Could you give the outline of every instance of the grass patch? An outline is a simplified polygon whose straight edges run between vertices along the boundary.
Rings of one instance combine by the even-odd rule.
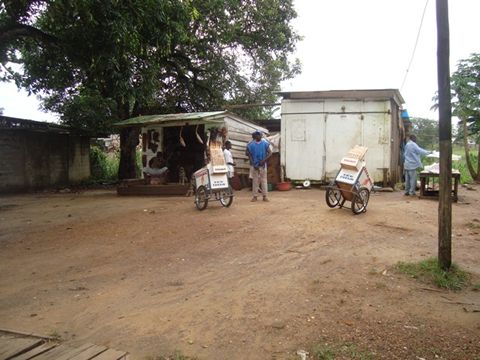
[[[480,283],[475,283],[477,284],[473,284],[472,289],[474,291],[480,291]]]
[[[452,290],[461,290],[470,284],[470,274],[462,270],[455,264],[452,265],[449,271],[445,271],[440,268],[438,264],[438,260],[435,258],[430,258],[417,263],[409,263],[401,262],[397,263],[396,268],[397,270],[423,282],[433,284],[441,288]]]
[[[336,353],[334,349],[328,345],[326,344],[318,344],[314,346],[313,347],[310,353],[315,360],[334,360],[335,358]]]
[[[48,335],[52,340],[57,341],[61,341],[62,339],[61,335],[56,331],[53,331],[48,334]]]
[[[318,360],[334,360],[338,358],[346,358],[357,360],[370,360],[374,359],[373,353],[368,352],[359,350],[354,344],[350,343],[344,343],[344,344],[335,346],[327,344],[318,344],[312,347],[310,353],[311,359]]]
[[[480,229],[480,223],[478,219],[475,219],[471,222],[467,223],[467,227],[469,227],[471,229]]]
[[[146,360],[198,360],[198,358],[196,357],[189,357],[182,354],[181,351],[177,350],[176,350],[174,354],[167,356],[150,356],[146,357]]]
[[[359,360],[371,360],[374,358],[372,353],[359,350],[356,346],[356,345],[349,343],[347,343],[342,346],[342,353],[348,356],[349,358]]]

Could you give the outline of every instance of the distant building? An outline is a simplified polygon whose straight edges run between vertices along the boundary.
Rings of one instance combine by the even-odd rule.
[[[53,186],[64,186],[77,183],[90,178],[90,161],[89,157],[90,139],[89,135],[72,131],[69,127],[50,123],[0,116],[0,192],[30,191]]]

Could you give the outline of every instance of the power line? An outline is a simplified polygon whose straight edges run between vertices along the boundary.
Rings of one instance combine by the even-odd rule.
[[[424,19],[429,0],[426,0],[425,5],[421,19],[417,34],[415,43],[410,60],[400,89],[400,91],[402,90],[408,76],[411,65],[413,61],[416,50],[418,43]]]

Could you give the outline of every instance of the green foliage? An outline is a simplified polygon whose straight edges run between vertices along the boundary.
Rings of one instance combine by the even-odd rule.
[[[91,181],[96,182],[114,182],[118,181],[118,171],[120,159],[120,152],[116,151],[107,153],[102,150],[99,146],[93,145],[90,149],[90,153]],[[142,161],[142,154],[141,150],[136,150],[136,172],[138,176],[141,176],[143,170]]]
[[[396,268],[401,272],[411,276],[412,277],[426,283],[431,283],[441,288],[452,290],[460,290],[469,285],[470,281],[470,275],[453,263],[449,271],[445,271],[439,267],[437,258],[430,258],[417,263],[411,263],[401,262],[397,263]]]
[[[461,175],[460,180],[461,184],[468,184],[473,182],[473,179],[468,169],[465,158],[465,152],[463,146],[459,145],[453,144],[452,149],[452,153],[456,155],[460,155],[461,159],[457,161],[453,161],[452,166],[452,168],[459,171]],[[476,161],[476,155],[471,155],[472,159]]]
[[[455,162],[454,161],[453,168],[459,171],[461,175],[460,180],[462,184],[468,184],[473,182],[473,179],[471,175],[465,160],[464,157],[460,160]],[[476,159],[476,155],[471,155],[473,161],[477,160]]]
[[[333,348],[332,347],[325,344],[318,344],[312,347],[311,354],[314,360],[334,360],[335,358],[335,352]]]
[[[6,66],[7,61],[21,63],[25,69],[23,74],[5,66],[2,75],[5,80],[12,80],[32,93],[43,94],[43,104],[46,109],[58,112],[64,122],[85,128],[108,129],[112,122],[141,114],[213,110],[223,109],[226,104],[273,101],[280,82],[293,76],[299,71],[299,63],[288,60],[299,37],[291,28],[290,23],[296,16],[291,0],[210,0],[198,2],[177,0],[167,1],[142,0],[131,2],[84,0],[71,1],[66,0],[40,1],[24,0],[21,7],[16,1],[6,1],[0,19],[2,63]],[[20,27],[24,31],[21,36],[16,36]]]
[[[338,357],[339,358],[345,358],[359,360],[368,360],[373,359],[373,355],[369,352],[362,351],[357,348],[355,344],[349,343],[345,343],[341,345],[318,344],[313,346],[310,352],[312,359],[317,360],[334,360]]]
[[[181,351],[177,350],[174,353],[174,354],[167,356],[150,356],[145,359],[150,360],[196,360],[199,358],[195,357],[189,357],[182,354]]]
[[[119,157],[119,152],[109,153],[105,153],[100,147],[96,146],[92,146],[90,149],[90,158],[91,176],[91,180],[98,182],[110,182],[118,180],[117,173],[118,175]]]
[[[457,69],[451,77],[452,99],[452,104],[453,114],[459,117],[462,123],[458,133],[464,138],[473,139],[477,144],[480,143],[480,54],[473,53],[470,58],[462,60],[457,64]],[[465,145],[465,154],[467,167],[470,174],[474,181],[480,181],[480,146],[479,148],[476,162],[473,160],[467,145]]]
[[[438,140],[439,136],[438,123],[437,121],[423,118],[411,118],[412,126],[412,133],[416,135],[417,139],[417,143],[423,148],[430,150],[437,150],[439,147],[439,142]]]
[[[462,119],[468,119],[468,135],[472,135],[478,142],[480,134],[480,53],[474,53],[467,59],[460,60],[457,66],[457,70],[452,74],[451,81],[453,115]]]
[[[369,352],[365,352],[358,349],[356,345],[351,343],[345,343],[342,347],[342,352],[348,356],[348,358],[358,360],[369,360],[373,359],[373,355]]]
[[[62,339],[62,337],[58,331],[54,330],[52,331],[47,335],[54,341],[61,341]]]
[[[460,143],[469,140],[474,140],[478,145],[480,142],[480,53],[474,53],[467,59],[463,59],[458,62],[456,71],[451,75],[451,93],[452,115],[458,117],[461,122],[457,130],[456,135],[455,143]],[[465,155],[467,167],[471,177],[475,182],[480,182],[480,162],[477,160],[480,159],[480,147],[479,145],[476,165],[472,160],[468,144],[464,144],[465,148]],[[438,94],[432,99],[436,102],[432,108],[438,108]]]
[[[137,177],[141,177],[142,175],[143,170],[142,157],[142,151],[138,149],[136,151],[136,171]]]

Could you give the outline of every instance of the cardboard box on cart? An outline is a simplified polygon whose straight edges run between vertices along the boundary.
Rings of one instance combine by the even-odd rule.
[[[353,193],[351,192],[358,178],[359,187],[366,187],[369,191],[373,186],[373,182],[370,177],[364,160],[368,147],[356,146],[348,152],[348,153],[340,162],[341,166],[340,170],[335,180],[339,188],[346,191],[343,194],[346,200],[350,201],[353,197]]]
[[[343,169],[349,169],[358,171],[365,165],[364,160],[368,148],[366,147],[356,145],[354,148],[350,149],[346,156],[342,158],[340,164]]]
[[[229,185],[227,175],[227,168],[222,150],[220,144],[212,144],[210,147],[210,162],[206,166],[199,170],[194,173],[196,188],[200,186],[204,186],[208,189],[214,190],[219,189],[223,189],[228,188]]]

